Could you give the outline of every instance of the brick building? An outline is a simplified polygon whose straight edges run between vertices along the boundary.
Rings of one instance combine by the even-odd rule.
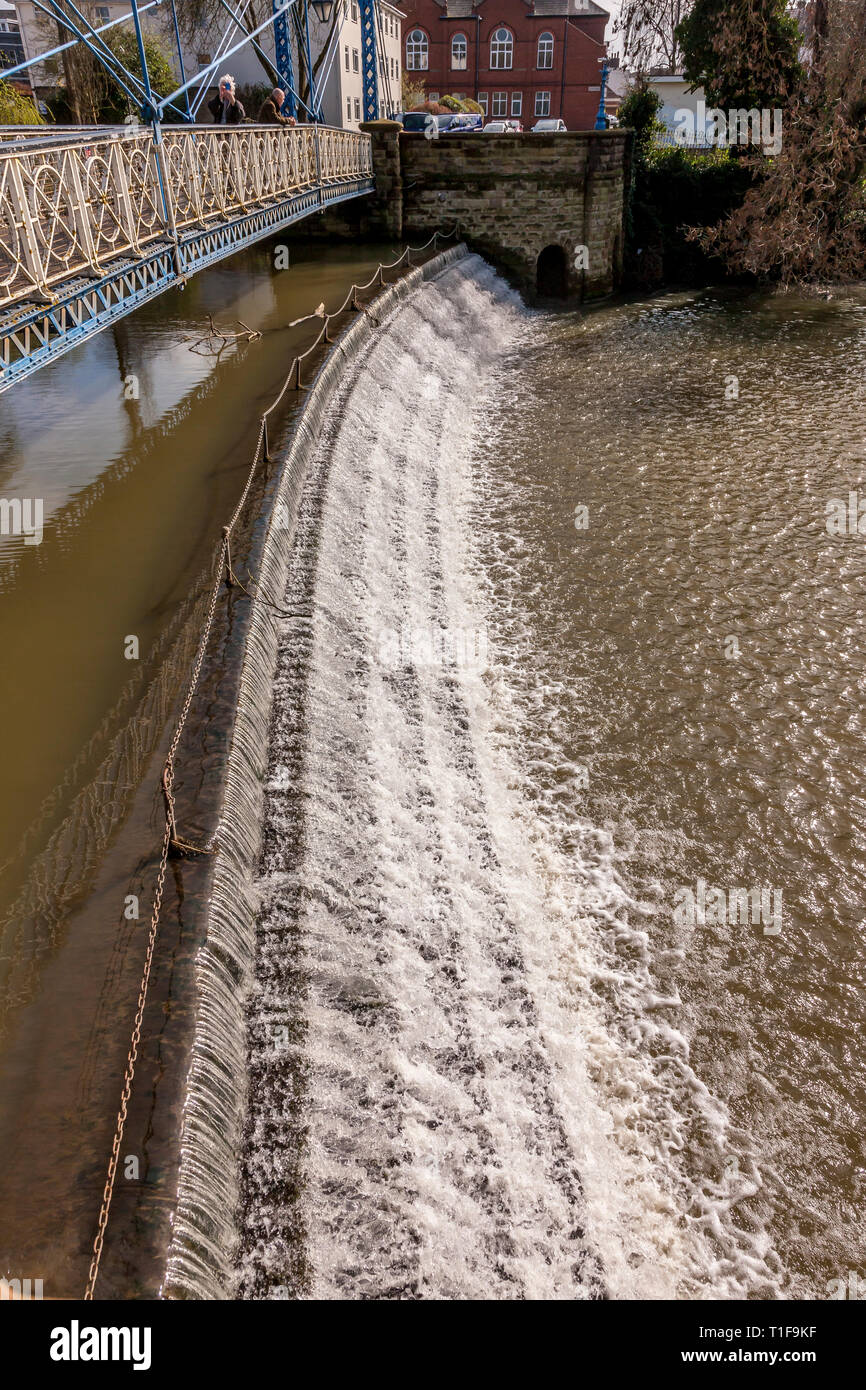
[[[526,130],[541,116],[562,117],[570,131],[594,127],[600,99],[601,59],[605,53],[604,35],[610,13],[590,0],[400,0],[407,17],[403,23],[403,64],[408,80],[423,83],[429,100],[448,94],[476,98],[488,119],[507,117],[521,120]]]

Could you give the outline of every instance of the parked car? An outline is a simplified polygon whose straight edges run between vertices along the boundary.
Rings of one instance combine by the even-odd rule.
[[[428,123],[433,120],[437,124],[439,135],[450,129],[451,125],[458,117],[451,113],[434,115],[425,111],[414,111],[404,113],[399,117],[405,132],[410,133],[424,134],[431,128]]]
[[[510,133],[522,133],[523,129],[522,122],[516,119],[509,118],[506,122],[506,124]]]
[[[441,133],[451,135],[481,132],[483,125],[483,117],[478,113],[455,113],[446,128]]]
[[[508,132],[508,126],[506,121],[502,120],[496,120],[489,122],[483,126],[483,133],[488,134],[502,134]]]
[[[559,118],[544,118],[537,121],[532,128],[532,133],[556,133],[568,131],[563,120]]]

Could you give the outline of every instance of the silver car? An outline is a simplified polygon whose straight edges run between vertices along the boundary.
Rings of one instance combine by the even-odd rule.
[[[561,118],[545,118],[537,121],[532,128],[532,133],[552,133],[567,132],[567,127]]]

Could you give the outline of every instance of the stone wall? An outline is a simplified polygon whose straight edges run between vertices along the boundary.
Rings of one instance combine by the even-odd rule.
[[[622,267],[624,200],[631,146],[630,131],[570,132],[553,135],[465,135],[428,140],[422,136],[402,134],[392,122],[376,122],[362,126],[372,134],[376,193],[363,202],[368,205],[367,229],[393,238],[424,239],[436,228],[446,230],[459,221],[461,235],[478,251],[513,274],[520,282],[535,286],[537,257],[546,246],[559,245],[565,250],[569,294],[589,298],[610,293],[620,282]],[[579,247],[587,247],[588,269],[582,269]]]

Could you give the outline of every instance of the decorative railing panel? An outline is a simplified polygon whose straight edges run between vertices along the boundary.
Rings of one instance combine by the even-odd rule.
[[[137,257],[155,240],[175,241],[195,227],[204,229],[282,202],[301,192],[372,176],[370,139],[366,134],[317,126],[282,127],[242,126],[234,129],[165,127],[158,147],[147,129],[109,129],[0,142],[0,308],[33,299],[51,302],[63,281],[102,274],[107,264],[123,256]]]

